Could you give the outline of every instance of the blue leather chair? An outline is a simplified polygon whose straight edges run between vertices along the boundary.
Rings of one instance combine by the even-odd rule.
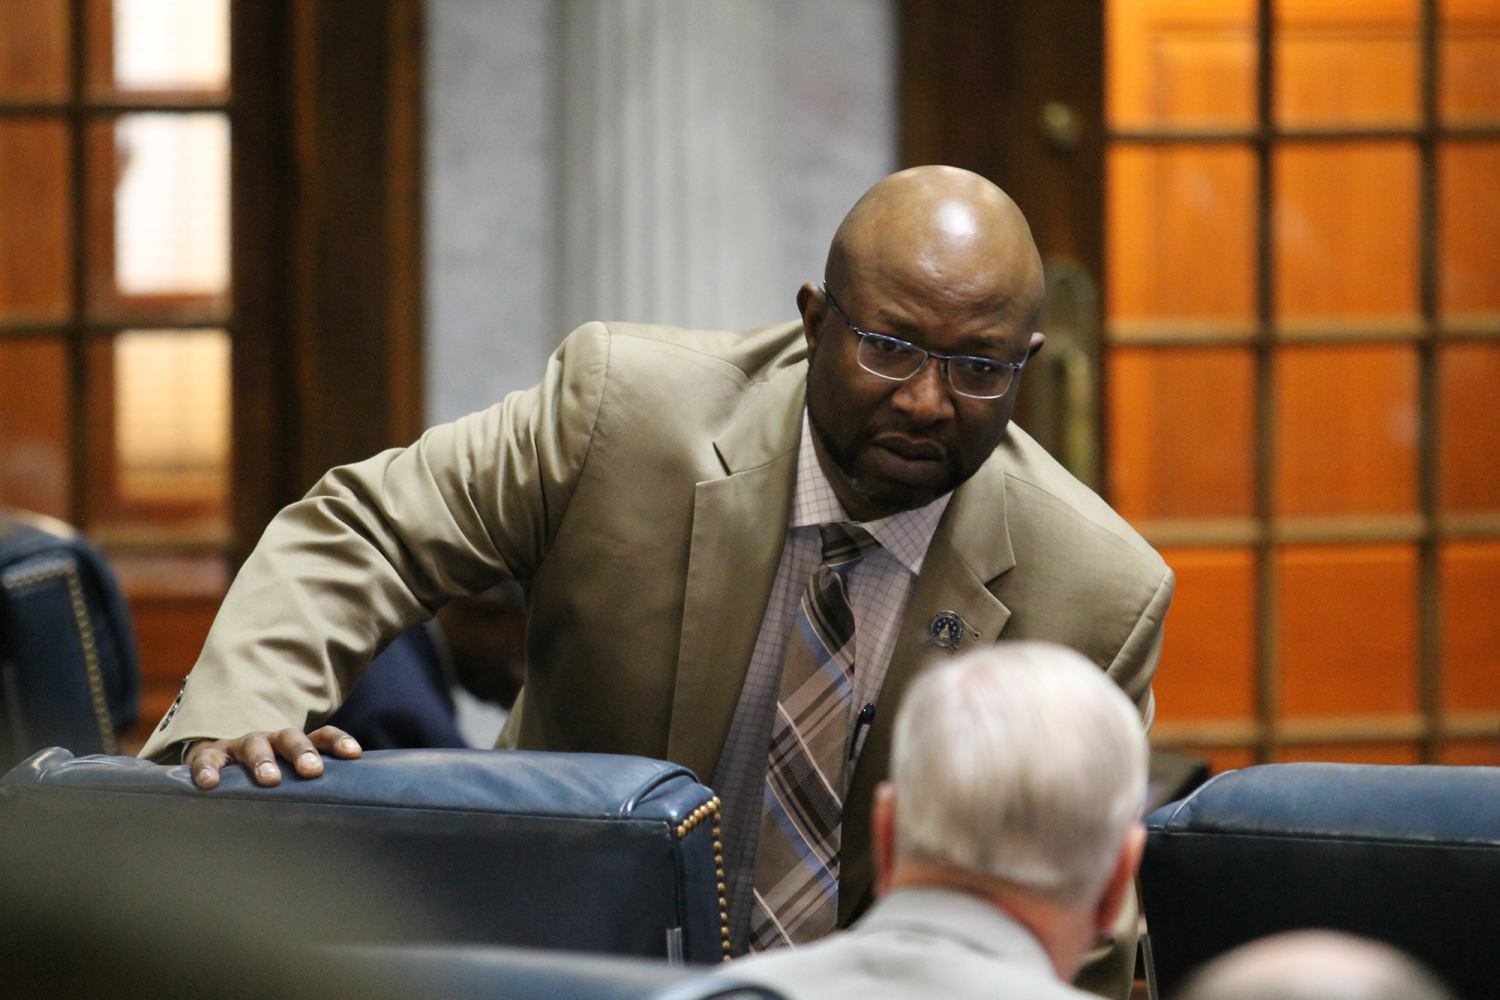
[[[76,829],[102,843],[124,829],[139,837],[224,846],[227,857],[251,830],[258,854],[317,861],[317,876],[333,885],[376,886],[401,911],[396,921],[343,920],[342,941],[487,943],[719,963],[726,952],[727,927],[718,830],[718,799],[683,767],[640,757],[471,750],[375,751],[354,762],[326,758],[324,776],[310,781],[288,775],[277,788],[257,788],[240,768],[225,769],[219,787],[207,792],[193,786],[186,768],[121,757],[75,757],[63,749],[39,752],[0,780],[0,818],[16,822],[30,815]],[[251,879],[245,893],[269,897],[275,891]],[[216,860],[208,861],[201,880],[220,879]],[[274,912],[276,901],[251,900]]]
[[[7,1000],[108,997],[118,1000],[315,1000],[351,996],[375,1000],[553,1000],[711,1000],[774,1000],[776,994],[717,975],[720,966],[672,966],[668,961],[477,945],[407,944],[353,945],[336,942],[420,936],[422,900],[409,897],[410,885],[384,883],[379,870],[355,865],[357,857],[314,839],[295,850],[253,831],[210,838],[172,823],[122,824],[112,807],[89,812],[84,823],[69,809],[37,809],[43,798],[28,792],[24,809],[7,790],[0,814],[0,994]],[[559,883],[558,893],[585,888]],[[496,907],[515,903],[501,894]]]
[[[1147,816],[1148,840],[1139,879],[1158,991],[1169,996],[1196,966],[1232,948],[1268,934],[1303,928],[1332,928],[1388,942],[1430,966],[1462,998],[1494,997],[1500,984],[1500,784],[1500,768],[1362,765],[1299,763],[1253,767],[1218,775],[1186,798]]]
[[[133,723],[138,713],[139,671],[129,613],[112,573],[99,551],[65,524],[53,519],[14,510],[0,510],[0,769],[7,768],[40,749],[57,744],[80,754],[117,752],[116,733]]]

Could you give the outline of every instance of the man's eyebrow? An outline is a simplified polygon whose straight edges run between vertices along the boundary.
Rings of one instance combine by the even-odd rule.
[[[877,313],[870,328],[865,328],[867,332],[880,333],[886,330],[894,330],[893,336],[915,342],[921,340],[925,330],[918,325],[896,318],[884,313]],[[990,349],[1002,351],[1007,347],[1006,334],[997,331],[993,333],[980,333],[964,339],[963,343],[969,346],[965,350],[972,351]]]

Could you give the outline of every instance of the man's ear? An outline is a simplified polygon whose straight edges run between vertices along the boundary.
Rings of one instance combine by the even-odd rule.
[[[876,897],[881,897],[888,891],[895,866],[896,854],[896,788],[891,781],[887,780],[880,783],[875,791],[872,813],[872,842]]]
[[[1140,864],[1147,833],[1142,823],[1136,822],[1128,831],[1122,845],[1116,864],[1097,907],[1095,917],[1095,930],[1101,935],[1108,934],[1115,924]]]
[[[1027,360],[1029,360],[1039,352],[1044,345],[1046,339],[1044,334],[1040,332],[1032,332],[1027,353]]]
[[[826,307],[824,297],[816,286],[811,283],[805,283],[797,292],[797,303],[802,319],[804,334],[810,356],[815,350]]]

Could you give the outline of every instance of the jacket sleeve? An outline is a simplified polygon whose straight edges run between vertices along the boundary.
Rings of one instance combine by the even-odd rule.
[[[411,447],[389,450],[365,461],[333,469],[303,498],[277,514],[235,579],[179,699],[142,750],[142,756],[175,760],[182,740],[235,737],[247,732],[316,727],[332,713],[376,653],[410,625],[429,617],[453,595],[478,592],[507,578],[529,580],[550,545],[585,460],[603,395],[609,363],[609,333],[602,324],[590,324],[573,333],[550,361],[542,383],[487,410],[429,430]]]
[[[1167,568],[1156,590],[1124,644],[1106,671],[1137,705],[1145,728],[1149,731],[1154,719],[1154,695],[1151,684],[1159,661],[1162,648],[1164,619],[1174,591],[1175,577],[1171,569]]]

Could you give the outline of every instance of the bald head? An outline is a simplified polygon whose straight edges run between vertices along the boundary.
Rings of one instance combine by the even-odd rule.
[[[1450,1000],[1448,993],[1428,972],[1397,949],[1380,943],[1332,931],[1301,931],[1272,936],[1236,949],[1206,965],[1191,981],[1177,1000]]]
[[[898,288],[909,293],[989,312],[1002,325],[1030,326],[1044,293],[1041,261],[1021,209],[998,187],[976,173],[949,166],[921,166],[890,175],[869,190],[846,216],[831,243],[824,281],[841,296],[857,302],[869,287]]]
[[[808,283],[797,292],[808,350],[807,409],[820,462],[846,512],[857,520],[871,520],[925,505],[960,486],[981,467],[1001,441],[1015,404],[1021,366],[1044,344],[1033,323],[1044,290],[1041,264],[1024,217],[1007,195],[983,177],[957,168],[928,166],[893,174],[872,187],[846,216],[830,248],[823,289]],[[907,375],[878,372],[859,352],[912,353],[914,347],[926,354]],[[971,390],[975,371],[988,377],[1008,369],[1006,380],[994,379],[999,394],[957,389],[950,379],[954,364]]]

